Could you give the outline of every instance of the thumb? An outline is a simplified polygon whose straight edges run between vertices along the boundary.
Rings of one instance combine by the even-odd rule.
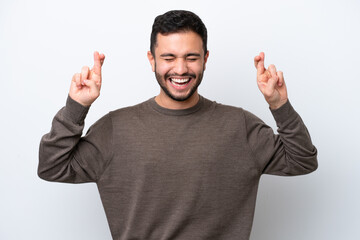
[[[91,94],[98,92],[100,92],[101,84],[97,84],[95,81],[91,80],[88,80],[88,79],[84,81],[84,85],[89,88]]]

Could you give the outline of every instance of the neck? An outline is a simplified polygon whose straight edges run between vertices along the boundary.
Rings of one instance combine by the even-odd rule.
[[[166,95],[167,94],[162,91],[161,90],[160,94],[155,97],[155,99],[156,103],[162,107],[169,109],[178,110],[190,108],[194,106],[198,103],[200,97],[197,91],[195,92],[194,93],[191,97],[184,101],[178,101],[174,100]]]

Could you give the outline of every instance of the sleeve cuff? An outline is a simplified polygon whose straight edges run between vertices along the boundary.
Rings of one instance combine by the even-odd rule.
[[[79,124],[83,124],[86,116],[90,108],[91,107],[86,107],[82,105],[74,100],[69,96],[68,96],[66,101],[66,105],[63,112],[65,117],[69,119],[75,123]]]
[[[274,118],[277,123],[284,123],[288,121],[292,121],[297,117],[297,113],[296,112],[292,106],[289,100],[284,104],[280,108],[273,110],[270,109],[272,114]]]

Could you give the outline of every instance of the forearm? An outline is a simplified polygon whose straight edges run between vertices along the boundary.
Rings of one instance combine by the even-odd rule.
[[[254,161],[258,163],[259,171],[261,173],[288,176],[305,174],[314,171],[317,167],[317,150],[313,145],[309,134],[306,127],[298,114],[291,105],[289,101],[276,110],[271,110],[278,127],[278,134],[274,134],[274,132],[271,128],[258,118],[247,111],[245,115],[247,134],[247,139],[254,157]]]
[[[308,131],[304,123],[298,113],[293,108],[288,100],[284,105],[277,109],[271,110],[278,127],[278,134],[275,146],[278,148],[275,152],[271,160],[264,170],[265,173],[283,175],[294,175],[307,174],[317,169],[317,150],[312,142]]]
[[[74,101],[69,97],[66,102],[66,106],[59,111],[54,118],[52,124],[51,131],[45,135],[41,140],[39,154],[39,158],[38,175],[42,178],[49,181],[76,182],[81,182],[81,171],[77,170],[78,174],[74,169],[78,168],[76,161],[74,158],[74,152],[81,137],[84,126],[84,120],[89,108],[84,107]]]

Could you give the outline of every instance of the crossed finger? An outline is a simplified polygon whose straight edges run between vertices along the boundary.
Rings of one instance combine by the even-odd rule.
[[[105,55],[103,54],[99,54],[99,52],[95,51],[94,54],[94,64],[92,70],[95,74],[100,75],[101,75],[101,68],[103,64],[105,57]]]
[[[264,63],[265,56],[264,52],[260,52],[260,54],[254,58],[254,64],[257,70],[257,74],[260,75],[264,73],[266,69],[265,70]]]

